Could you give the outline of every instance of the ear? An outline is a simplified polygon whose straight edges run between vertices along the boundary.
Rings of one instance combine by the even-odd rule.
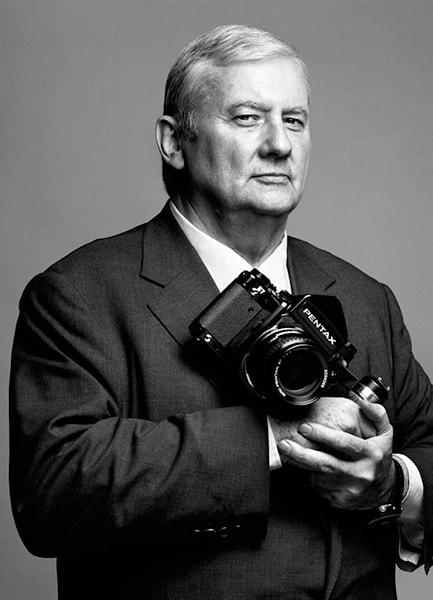
[[[178,129],[177,123],[172,117],[164,115],[157,120],[156,127],[156,140],[162,158],[165,163],[177,170],[182,170],[184,166],[184,159]]]

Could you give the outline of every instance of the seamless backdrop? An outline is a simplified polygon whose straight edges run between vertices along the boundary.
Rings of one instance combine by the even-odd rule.
[[[7,389],[10,352],[19,296],[30,277],[76,247],[92,239],[124,230],[150,218],[165,201],[153,125],[161,110],[164,80],[180,48],[201,32],[223,23],[244,23],[269,29],[293,43],[305,57],[312,75],[313,156],[305,197],[290,221],[290,232],[344,257],[394,288],[412,334],[416,356],[433,377],[431,304],[433,296],[433,214],[432,203],[433,177],[433,0],[139,0],[0,0],[0,380],[1,384],[0,455],[0,597],[9,600],[55,600],[55,562],[30,556],[19,541],[11,518],[7,484]],[[399,600],[431,600],[433,580],[420,571],[413,575],[398,573]]]

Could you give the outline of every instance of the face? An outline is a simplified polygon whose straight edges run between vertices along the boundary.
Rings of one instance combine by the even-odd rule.
[[[198,136],[192,141],[182,142],[183,156],[190,186],[188,202],[205,223],[211,218],[228,216],[246,211],[262,215],[286,216],[298,205],[303,192],[308,168],[310,149],[309,103],[306,84],[295,63],[287,58],[277,58],[269,61],[244,61],[217,70],[216,83],[202,103],[198,112],[196,122]]]

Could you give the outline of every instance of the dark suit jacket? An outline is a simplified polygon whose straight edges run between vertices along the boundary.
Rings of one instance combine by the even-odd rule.
[[[115,237],[96,241],[67,256],[31,282],[23,294],[13,351],[11,386],[11,494],[17,526],[27,548],[37,556],[58,556],[59,598],[132,598],[394,598],[395,528],[367,529],[359,515],[327,510],[310,491],[301,474],[287,468],[268,474],[266,415],[253,404],[246,391],[194,348],[187,325],[218,293],[209,274],[166,208],[152,222]],[[302,241],[289,238],[288,265],[294,293],[333,294],[343,302],[350,340],[359,350],[350,367],[358,374],[380,374],[392,388],[386,406],[395,430],[395,450],[406,453],[417,464],[425,484],[425,562],[429,566],[433,558],[433,432],[430,382],[411,354],[410,341],[391,291],[341,260]]]

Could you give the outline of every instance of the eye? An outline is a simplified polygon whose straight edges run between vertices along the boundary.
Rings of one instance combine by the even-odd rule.
[[[250,126],[256,124],[260,117],[256,114],[251,113],[247,113],[245,114],[241,114],[234,117],[234,119],[239,125],[244,126]]]
[[[298,118],[292,117],[286,117],[283,119],[285,124],[290,130],[297,131],[301,131],[303,130],[305,126],[304,121]]]

